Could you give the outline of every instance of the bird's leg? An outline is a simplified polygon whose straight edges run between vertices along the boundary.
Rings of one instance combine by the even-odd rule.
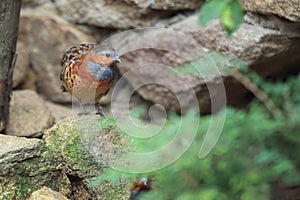
[[[90,113],[86,110],[84,104],[80,101],[82,100],[79,100],[80,106],[83,112],[78,113],[78,115],[86,115]]]
[[[108,118],[108,117],[104,111],[103,112],[103,107],[98,103],[95,104],[97,108],[97,110],[96,114],[98,114],[106,118]]]

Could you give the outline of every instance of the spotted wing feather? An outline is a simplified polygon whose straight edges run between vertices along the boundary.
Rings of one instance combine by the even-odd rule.
[[[74,79],[74,73],[77,69],[75,68],[78,68],[78,64],[82,62],[87,54],[91,51],[92,51],[95,46],[94,44],[80,44],[73,47],[65,53],[61,61],[62,70],[60,76],[60,80],[64,83],[61,87],[62,91],[70,91],[72,87],[73,83],[72,82]]]

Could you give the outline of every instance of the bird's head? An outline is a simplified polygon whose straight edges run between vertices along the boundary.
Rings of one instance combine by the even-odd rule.
[[[103,62],[104,66],[106,62],[109,62],[109,65],[117,62],[120,63],[121,63],[121,61],[119,57],[116,52],[116,50],[108,46],[104,45],[98,45],[93,49],[93,53],[97,58],[99,55],[99,59],[102,59],[104,63]]]

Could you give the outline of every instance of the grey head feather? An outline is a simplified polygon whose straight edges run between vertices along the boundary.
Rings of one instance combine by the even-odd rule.
[[[98,45],[93,49],[94,54],[112,58],[115,62],[119,62],[120,63],[121,61],[115,50],[115,49],[112,48],[108,46],[104,46]]]

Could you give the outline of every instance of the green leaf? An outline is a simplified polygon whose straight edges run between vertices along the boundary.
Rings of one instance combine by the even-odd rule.
[[[239,3],[238,1],[232,1],[231,3],[227,5],[225,9],[223,11],[221,17],[221,22],[224,27],[229,34],[230,34],[236,30],[242,22],[244,14],[243,8],[242,7]]]
[[[214,0],[207,2],[203,4],[200,11],[201,13],[199,17],[199,24],[202,26],[206,25],[208,22],[212,20],[220,17],[223,11],[226,6],[226,2],[223,0]]]

